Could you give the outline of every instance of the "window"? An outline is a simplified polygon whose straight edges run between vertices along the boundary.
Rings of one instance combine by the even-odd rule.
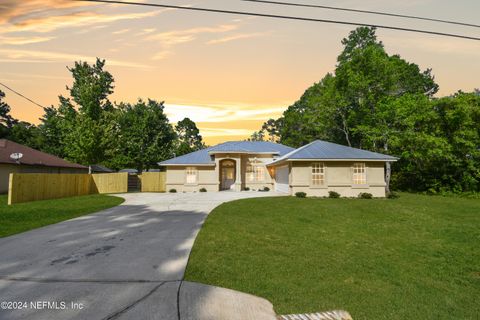
[[[366,184],[366,170],[365,163],[354,163],[353,170],[353,184],[359,185]]]
[[[319,186],[324,185],[325,181],[325,167],[323,163],[313,163],[312,166],[312,185]]]
[[[197,173],[198,173],[196,168],[194,167],[187,167],[186,170],[186,183],[189,184],[193,184],[197,183]]]
[[[259,182],[264,180],[265,173],[265,169],[263,166],[259,165],[253,165],[249,162],[248,164],[247,162],[246,174],[246,178],[247,182]]]

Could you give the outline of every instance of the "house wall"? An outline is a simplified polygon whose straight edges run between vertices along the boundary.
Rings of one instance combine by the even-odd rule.
[[[253,155],[249,155],[242,155],[241,161],[242,167],[242,190],[248,188],[254,191],[263,189],[267,187],[271,190],[273,190],[274,177],[271,175],[271,171],[268,170],[265,164],[272,161],[272,155],[262,154]],[[257,165],[264,167],[264,175],[263,180],[259,181],[247,181],[246,171],[247,165],[249,161],[253,163],[257,163]]]
[[[172,189],[176,189],[178,193],[179,192],[198,192],[201,188],[205,188],[208,192],[219,191],[219,181],[218,176],[216,173],[216,168],[213,166],[197,166],[196,168],[198,171],[198,179],[197,183],[193,184],[186,184],[186,175],[185,171],[188,166],[168,166],[166,170],[166,190],[167,192]]]
[[[385,197],[384,162],[364,162],[366,166],[366,173],[367,183],[364,185],[353,185],[352,181],[353,171],[353,162],[333,162],[325,161],[324,164],[326,169],[325,174],[325,184],[322,186],[313,186],[311,183],[311,166],[312,162],[291,162],[290,179],[290,188],[292,196],[297,192],[305,192],[309,196],[316,196],[321,197],[328,196],[328,191],[333,191],[337,192],[344,197],[357,197],[359,193],[366,192],[370,193],[375,197]]]
[[[8,192],[9,176],[10,173],[88,173],[88,168],[83,169],[79,168],[50,167],[42,166],[17,165],[11,164],[0,164],[0,194]]]
[[[267,187],[273,190],[274,179],[270,172],[264,165],[272,160],[272,156],[267,154],[258,154],[220,153],[215,155],[215,166],[196,166],[199,174],[198,183],[194,184],[186,184],[186,175],[185,171],[188,166],[167,166],[166,173],[166,186],[167,192],[171,189],[175,189],[179,192],[195,192],[204,187],[208,191],[219,191],[220,187],[220,161],[228,159],[236,161],[236,178],[234,190],[239,191],[243,190],[247,187],[251,190],[258,190]],[[247,161],[255,161],[264,167],[264,177],[262,181],[246,181],[246,173]]]

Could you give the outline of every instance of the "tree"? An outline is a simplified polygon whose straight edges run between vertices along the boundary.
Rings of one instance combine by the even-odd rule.
[[[10,106],[4,101],[3,101],[5,97],[5,93],[4,92],[0,90],[0,138],[6,138],[9,136],[10,132],[11,129],[16,122],[16,121],[10,114]]]
[[[72,75],[74,80],[72,87],[67,86],[73,101],[77,104],[79,113],[82,114],[88,118],[96,121],[100,120],[103,111],[113,111],[113,106],[108,99],[108,96],[113,93],[114,85],[113,86],[114,81],[113,77],[109,72],[104,70],[105,60],[101,60],[97,58],[94,64],[90,65],[86,62],[75,62],[74,68],[68,68]]]
[[[72,73],[73,83],[71,87],[67,87],[70,97],[59,96],[60,102],[58,108],[46,108],[40,127],[44,141],[44,150],[85,165],[105,162],[110,147],[114,144],[112,131],[114,126],[111,122],[112,118],[113,106],[107,97],[113,92],[113,77],[109,72],[104,70],[105,60],[97,59],[93,66],[85,62],[75,62],[74,67],[67,69]]]
[[[256,131],[253,133],[252,134],[248,140],[251,141],[265,141],[265,134],[263,130],[258,130],[260,131]]]
[[[298,101],[288,108],[280,119],[281,125],[279,132],[280,142],[297,148],[318,138],[354,147],[367,149],[388,154],[392,152],[390,148],[391,140],[396,138],[398,133],[394,126],[398,121],[396,113],[392,108],[397,107],[395,100],[407,96],[417,97],[412,99],[430,98],[439,90],[430,69],[423,71],[415,64],[407,62],[397,55],[389,55],[385,50],[382,42],[377,40],[375,28],[361,27],[349,33],[348,37],[341,40],[344,48],[338,57],[335,72],[327,75],[319,82],[308,88]],[[389,191],[390,163],[386,164],[387,191]]]
[[[0,90],[0,138],[5,138],[30,147],[38,149],[40,146],[39,134],[38,129],[36,126],[28,122],[15,119],[10,113],[10,106],[6,102],[2,101],[5,97],[5,93]]]
[[[177,140],[176,155],[181,155],[189,153],[195,151],[199,150],[205,147],[199,130],[196,125],[190,118],[185,118],[176,124],[175,128],[177,136]]]
[[[116,147],[111,150],[111,158],[106,164],[116,169],[123,168],[136,168],[140,174],[142,171],[156,166],[157,162],[170,158],[174,150],[174,145],[175,133],[164,112],[164,107],[163,102],[158,102],[150,99],[146,102],[140,99],[135,104],[121,103],[115,113],[115,120],[117,124],[116,133]]]
[[[350,32],[348,38],[344,38],[341,42],[344,47],[344,49],[341,54],[337,58],[337,63],[341,64],[351,59],[354,52],[360,51],[372,46],[381,49],[384,47],[382,42],[377,40],[376,31],[376,27],[359,27],[354,30]]]
[[[283,123],[283,119],[282,118],[278,119],[274,119],[272,118],[268,120],[262,125],[262,131],[267,133],[268,137],[271,142],[276,142],[280,140],[281,132]]]
[[[7,137],[8,139],[35,149],[41,149],[41,142],[39,129],[34,125],[28,122],[22,121],[17,121],[12,127]]]
[[[363,28],[359,28],[350,34],[349,38],[343,41],[345,48],[339,58],[340,62],[335,71],[336,79],[336,88],[350,109],[346,119],[351,135],[348,140],[352,146],[366,148],[371,150],[389,153],[389,139],[388,128],[396,121],[391,112],[382,112],[378,107],[385,101],[390,101],[394,98],[398,98],[408,94],[420,94],[431,96],[438,91],[438,86],[434,81],[431,70],[421,72],[418,66],[401,59],[398,55],[390,56],[386,53],[381,43],[375,41],[374,33],[375,29],[371,28],[369,33]],[[386,172],[387,191],[389,191],[390,170],[390,163],[386,163]],[[381,134],[372,135],[372,131],[378,132],[381,127]]]

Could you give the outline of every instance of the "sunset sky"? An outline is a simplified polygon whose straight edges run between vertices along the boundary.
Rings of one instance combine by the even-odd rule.
[[[154,8],[104,4],[83,3],[64,0],[0,0],[0,81],[26,95],[44,106],[57,105],[59,94],[66,94],[65,86],[72,83],[66,66],[71,66],[75,60],[94,61],[97,56],[107,60],[107,68],[115,78],[114,101],[134,102],[138,98],[149,98],[165,101],[169,118],[173,123],[187,116],[197,123],[207,143],[212,144],[221,141],[243,139],[248,136],[270,117],[278,117],[286,107],[299,98],[306,88],[335,68],[336,58],[341,50],[341,41],[354,27],[314,23]],[[458,90],[471,91],[480,86],[480,42],[403,32],[378,30],[378,35],[389,53],[397,53],[407,60],[419,64],[422,69],[431,68],[440,86],[439,96],[450,94]],[[242,2],[237,0],[143,0],[147,2],[283,14],[317,18],[346,20],[432,30],[480,37],[480,29],[327,10],[283,7]],[[479,23],[480,1],[420,0],[366,0],[362,1],[294,0],[299,2],[392,12]],[[43,110],[1,87],[7,95],[6,101],[11,106],[13,116],[36,124]]]

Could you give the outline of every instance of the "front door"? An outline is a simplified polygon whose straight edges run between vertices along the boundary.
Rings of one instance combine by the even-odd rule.
[[[231,160],[223,160],[221,163],[221,175],[220,179],[221,185],[221,190],[229,190],[233,189],[233,186],[235,182],[236,170],[235,165],[235,161]]]

